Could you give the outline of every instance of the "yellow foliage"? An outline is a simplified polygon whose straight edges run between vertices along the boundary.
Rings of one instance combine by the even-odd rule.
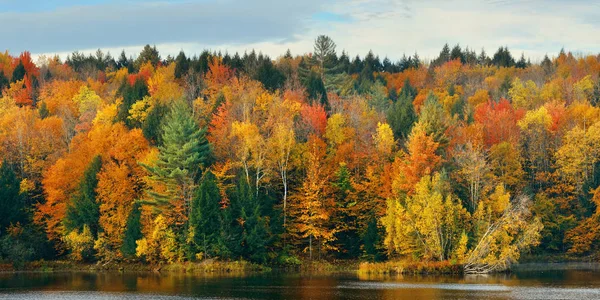
[[[376,133],[373,137],[377,150],[381,153],[385,155],[389,155],[391,154],[396,143],[394,139],[393,132],[389,124],[383,123],[378,122],[377,126]]]

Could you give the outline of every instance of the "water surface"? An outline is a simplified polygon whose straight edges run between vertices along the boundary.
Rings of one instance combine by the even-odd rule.
[[[43,273],[39,272],[17,273],[0,273],[0,299],[207,299],[467,299],[600,299],[600,271],[596,268],[580,268],[573,270],[566,269],[550,271],[538,269],[534,271],[521,270],[513,273],[489,276],[415,276],[385,277],[361,276],[354,274],[320,275],[306,275],[277,273],[242,277],[212,277],[176,274],[100,272],[65,272]]]

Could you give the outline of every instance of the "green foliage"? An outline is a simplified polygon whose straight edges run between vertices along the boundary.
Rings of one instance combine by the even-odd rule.
[[[45,102],[42,102],[39,104],[38,113],[41,119],[44,119],[48,117],[50,113]]]
[[[136,69],[140,70],[139,69],[144,63],[149,62],[154,66],[156,67],[161,60],[161,58],[156,48],[156,46],[151,47],[151,46],[147,44],[144,47],[135,61],[134,65],[135,65]]]
[[[171,200],[183,200],[188,208],[192,197],[197,178],[209,154],[210,146],[206,138],[206,130],[199,128],[195,122],[190,108],[184,101],[174,103],[169,114],[162,124],[162,143],[159,147],[159,156],[155,166],[143,165],[151,174],[151,179],[166,185],[167,189],[166,193],[158,193],[154,191],[149,191],[156,206],[168,205]]]
[[[85,226],[93,238],[97,236],[99,229],[99,208],[100,204],[96,201],[96,189],[98,182],[97,175],[101,168],[102,162],[100,156],[96,156],[92,161],[86,170],[76,192],[73,196],[67,210],[64,222],[65,229],[67,233],[83,230]]]
[[[228,229],[225,233],[228,243],[228,247],[233,258],[242,258],[250,261],[262,263],[266,262],[267,258],[267,251],[266,247],[269,243],[269,233],[268,226],[264,217],[261,212],[262,208],[260,202],[256,194],[249,184],[245,180],[240,178],[236,187],[232,193],[230,205],[224,211],[225,217],[225,221],[229,223],[226,228]]]
[[[5,160],[0,167],[0,235],[11,224],[24,221],[25,213],[25,203],[23,197],[20,192],[20,183],[11,165]]]
[[[411,131],[413,125],[417,120],[417,116],[414,110],[413,102],[415,93],[414,89],[412,88],[407,79],[397,99],[390,107],[387,112],[387,118],[396,139],[406,139]]]
[[[133,128],[135,124],[129,117],[130,113],[131,106],[136,102],[142,99],[146,96],[149,95],[148,88],[145,82],[142,78],[137,78],[132,86],[125,80],[117,92],[123,99],[118,109],[117,121],[124,122],[128,127]]]
[[[136,202],[134,205],[128,218],[126,227],[123,238],[123,243],[121,247],[121,252],[125,258],[131,258],[135,257],[136,251],[136,241],[143,238],[140,219],[141,217],[141,206],[139,202]]]
[[[25,78],[26,72],[25,68],[22,62],[22,61],[19,60],[19,62],[13,71],[11,79],[11,82],[16,82]]]
[[[168,112],[168,107],[157,102],[152,108],[142,124],[142,131],[145,138],[153,144],[157,145],[162,143],[162,137],[161,132],[162,124],[163,120]]]
[[[193,231],[193,236],[197,251],[203,253],[204,257],[213,257],[219,255],[219,250],[222,245],[221,234],[221,211],[220,207],[221,197],[219,189],[216,182],[216,177],[212,172],[208,171],[204,175],[197,189],[193,200],[191,209],[190,226]]]

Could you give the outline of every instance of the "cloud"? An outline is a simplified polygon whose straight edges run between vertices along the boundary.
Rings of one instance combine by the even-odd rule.
[[[262,1],[226,0],[220,1],[143,2],[123,3],[110,3],[94,5],[58,7],[52,10],[28,12],[15,12],[11,11],[0,13],[0,34],[3,40],[3,46],[14,52],[26,50],[33,52],[52,52],[71,51],[79,49],[121,47],[133,46],[142,44],[179,43],[198,42],[206,45],[225,44],[243,44],[268,41],[288,40],[296,34],[306,29],[310,16],[318,12],[319,4],[318,0],[296,1]]]
[[[590,0],[561,1],[557,0],[421,0],[292,0],[288,1],[250,0],[159,0],[152,2],[137,1],[93,0],[92,5],[74,6],[75,0],[61,0],[57,6],[41,10],[27,11],[4,10],[0,15],[0,34],[3,38],[3,46],[13,53],[28,49],[34,53],[60,53],[63,57],[75,50],[94,51],[98,48],[109,50],[114,56],[122,49],[135,56],[146,43],[155,44],[163,56],[174,55],[182,49],[189,54],[199,53],[204,49],[243,53],[255,49],[273,57],[281,55],[289,48],[295,54],[310,52],[315,38],[320,34],[330,35],[338,46],[338,52],[345,50],[352,56],[359,54],[362,58],[371,49],[377,54],[395,59],[418,52],[421,58],[434,58],[445,43],[458,44],[480,51],[483,47],[490,56],[501,46],[508,46],[515,57],[523,53],[536,61],[546,54],[556,55],[561,48],[584,54],[600,52],[596,37],[600,36],[600,3]],[[0,11],[4,0],[0,0]]]

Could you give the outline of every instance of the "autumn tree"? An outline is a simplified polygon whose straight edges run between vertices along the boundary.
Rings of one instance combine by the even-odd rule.
[[[96,198],[97,198],[96,188],[98,184],[97,174],[99,173],[102,166],[102,161],[100,156],[96,156],[86,170],[76,192],[67,208],[64,221],[64,225],[66,232],[77,231],[83,231],[85,225],[94,239],[95,239],[99,231],[99,209],[100,205]]]
[[[152,199],[151,203],[159,207],[174,207],[173,220],[179,224],[188,219],[191,211],[190,207],[198,175],[206,162],[210,148],[205,136],[205,129],[200,129],[194,121],[191,110],[187,104],[181,101],[174,104],[163,125],[162,144],[158,147],[160,152],[157,161],[154,166],[144,165],[150,174],[150,179],[166,186],[166,192],[148,191]]]
[[[327,183],[328,176],[323,168],[326,145],[322,140],[312,135],[307,143],[306,157],[307,161],[306,170],[306,176],[301,186],[291,198],[291,202],[293,222],[293,226],[290,230],[302,246],[304,252],[308,252],[311,260],[313,259],[313,244],[316,245],[319,260],[324,252],[329,248],[331,248],[330,243],[333,241],[335,232],[329,225],[333,204],[327,194]],[[308,245],[306,245],[306,239],[308,239]]]
[[[386,216],[381,220],[386,229],[385,244],[390,255],[409,255],[414,254],[423,259],[443,261],[453,256],[459,248],[461,235],[465,227],[464,220],[468,219],[468,213],[462,206],[461,202],[451,192],[447,177],[443,174],[436,173],[432,176],[427,175],[423,177],[415,187],[415,194],[388,199]]]
[[[473,216],[475,229],[473,245],[466,256],[464,269],[466,273],[486,273],[505,270],[518,260],[522,252],[538,244],[540,237],[540,230],[544,227],[538,219],[533,217],[530,210],[531,202],[524,195],[511,202],[509,193],[500,185],[484,200],[480,202]]]

